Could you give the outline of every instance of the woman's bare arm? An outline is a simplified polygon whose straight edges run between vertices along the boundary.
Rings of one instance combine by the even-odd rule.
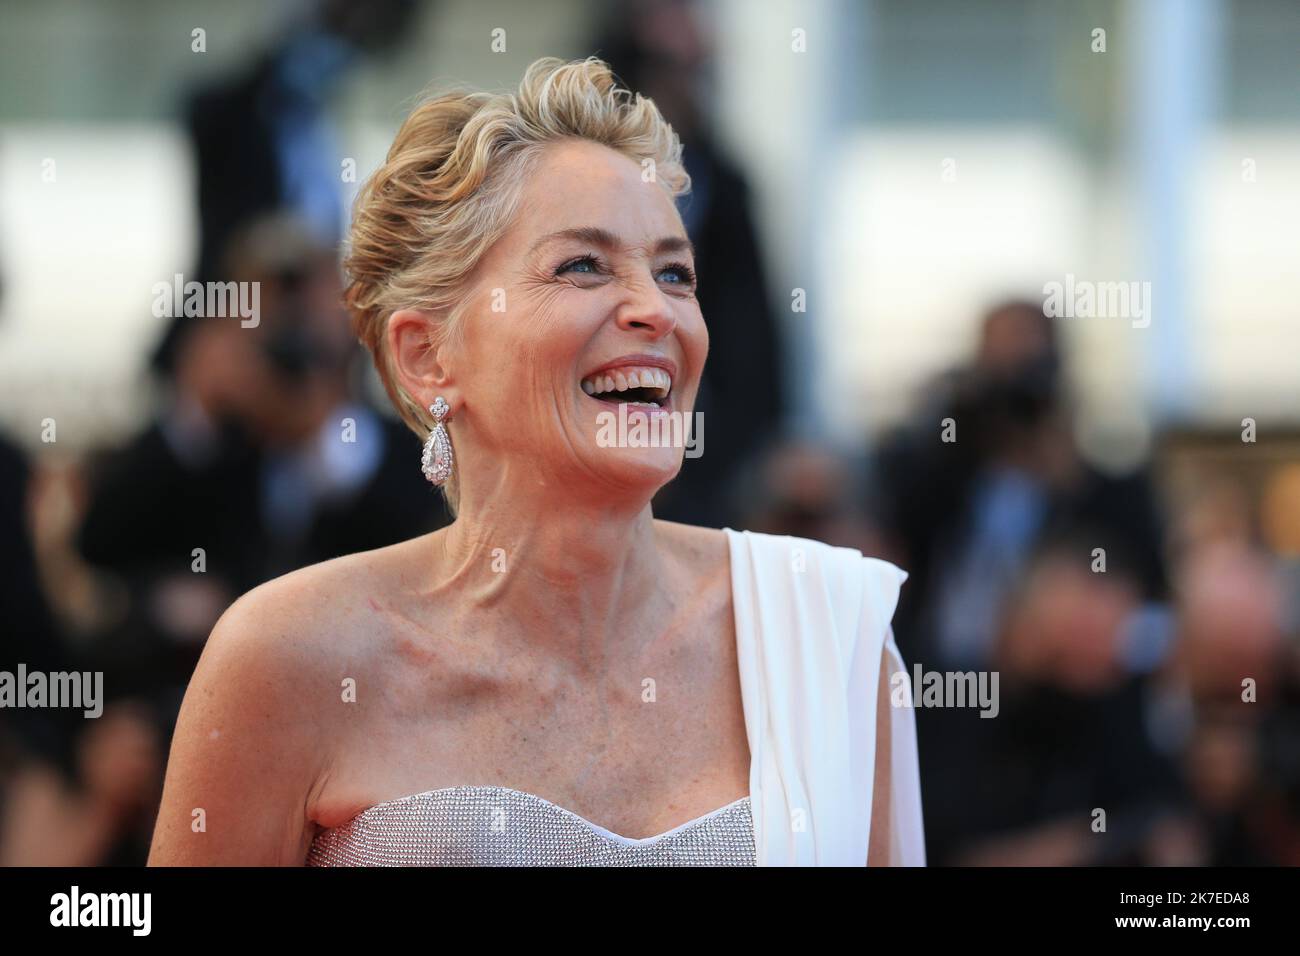
[[[303,865],[312,833],[307,809],[323,768],[321,741],[328,738],[321,697],[331,691],[313,674],[317,670],[302,633],[302,616],[293,613],[284,582],[275,582],[249,593],[229,609],[213,630],[185,695],[172,744],[160,809],[149,859],[149,865]]]
[[[890,656],[888,650],[883,649],[878,684],[874,780],[867,866],[888,866],[891,862],[892,819],[891,793],[892,789],[891,771],[892,737],[890,685]]]

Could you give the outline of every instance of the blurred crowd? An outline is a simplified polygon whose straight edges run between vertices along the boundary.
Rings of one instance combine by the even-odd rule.
[[[931,385],[913,418],[875,448],[865,512],[883,551],[911,573],[895,623],[904,657],[928,671],[999,673],[1001,700],[996,719],[957,707],[917,710],[928,840],[934,863],[975,865],[1206,865],[1300,863],[1300,696],[1300,640],[1296,580],[1300,543],[1300,492],[1295,465],[1276,465],[1257,478],[1205,468],[1189,488],[1178,490],[1156,464],[1115,474],[1090,464],[1079,449],[1054,321],[1043,316],[1041,302],[1007,302],[984,315],[976,354],[969,363]],[[1252,447],[1231,434],[1222,444],[1245,466]],[[939,439],[944,421],[955,423],[957,441]],[[1260,503],[1251,504],[1246,488],[1260,486]]]
[[[893,625],[909,674],[998,674],[995,716],[972,697],[916,708],[928,853],[933,866],[1300,865],[1300,447],[1260,471],[1238,434],[1196,436],[1206,450],[1181,489],[1165,474],[1168,445],[1158,447],[1151,464],[1115,475],[1088,463],[1078,447],[1055,329],[1037,301],[1008,301],[983,316],[977,352],[969,362],[928,384],[909,419],[873,445],[864,463],[808,443],[781,443],[769,452],[742,496],[749,529],[811,537],[885,557],[910,572]]]
[[[698,404],[710,426],[705,450],[655,502],[658,517],[818,539],[889,559],[910,572],[893,626],[909,668],[1000,674],[998,716],[987,720],[972,706],[917,709],[929,860],[937,865],[1298,864],[1300,856],[1300,463],[1248,479],[1227,469],[1175,496],[1162,478],[1161,444],[1147,465],[1118,475],[1090,463],[1078,448],[1062,343],[1038,301],[1008,301],[982,316],[974,355],[921,390],[906,421],[853,456],[806,439],[783,438],[782,350],[744,173],[710,136],[700,91],[711,51],[688,3],[632,4],[592,44],[628,84],[654,98],[681,134],[694,190],[681,209],[696,249],[712,349]],[[192,279],[260,283],[260,322],[172,317],[147,369],[155,415],[134,437],[76,460],[31,460],[12,442],[0,438],[0,670],[103,671],[108,702],[98,720],[61,710],[0,710],[0,864],[142,864],[156,813],[168,741],[184,689],[213,623],[236,596],[261,582],[306,564],[416,536],[450,520],[418,469],[418,441],[386,411],[342,311],[338,248],[345,220],[328,111],[330,91],[349,65],[400,37],[413,4],[398,0],[357,8],[328,0],[239,73],[189,95],[181,115],[194,147],[201,244]]]

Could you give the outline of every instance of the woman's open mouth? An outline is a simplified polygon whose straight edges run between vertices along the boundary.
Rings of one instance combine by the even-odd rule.
[[[652,408],[664,408],[668,405],[673,383],[670,373],[664,369],[647,366],[628,366],[611,369],[588,376],[581,381],[581,388],[589,396],[599,401],[614,405],[625,404],[630,406]]]

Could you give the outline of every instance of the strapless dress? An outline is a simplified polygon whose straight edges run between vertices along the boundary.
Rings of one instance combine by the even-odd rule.
[[[374,805],[340,826],[322,831],[312,842],[307,861],[308,866],[756,866],[756,847],[750,796],[745,797],[663,833],[638,839],[621,836],[534,794],[498,786],[455,786],[426,792]]]

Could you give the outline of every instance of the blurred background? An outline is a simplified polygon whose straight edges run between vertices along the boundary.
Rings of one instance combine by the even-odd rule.
[[[341,311],[338,253],[352,197],[421,93],[459,84],[510,89],[536,57],[603,55],[628,85],[654,98],[680,133],[695,189],[680,207],[693,241],[713,346],[700,401],[707,445],[655,504],[660,517],[816,538],[890,559],[910,572],[894,627],[909,667],[999,673],[999,715],[985,720],[974,707],[917,710],[930,862],[941,865],[1300,865],[1300,308],[1292,286],[1300,275],[1300,6],[1292,0],[681,0],[612,3],[589,0],[302,0],[4,0],[0,27],[0,670],[103,670],[109,707],[97,721],[58,711],[0,710],[0,865],[144,863],[176,708],[212,623],[239,593],[297,566],[415,536],[449,520],[418,469],[419,441],[394,419]],[[184,280],[259,282],[259,326],[160,311],[154,287]],[[1049,316],[1047,288],[1077,281],[1149,288],[1142,314]]]

